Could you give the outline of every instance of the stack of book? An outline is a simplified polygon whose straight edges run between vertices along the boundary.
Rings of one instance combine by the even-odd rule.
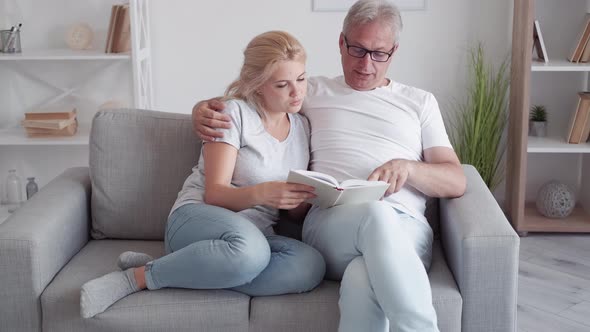
[[[129,52],[131,49],[131,29],[129,9],[129,4],[123,4],[121,5],[113,5],[112,8],[107,37],[105,52],[108,53],[118,53]]]
[[[584,24],[579,32],[577,37],[568,57],[569,62],[586,62],[590,61],[590,42],[589,44],[590,36],[590,13],[587,13],[585,17]]]
[[[577,107],[571,119],[568,134],[566,138],[567,142],[573,144],[585,143],[588,139],[590,135],[590,92],[582,92],[578,93],[579,97]]]
[[[48,137],[73,136],[77,131],[78,125],[76,109],[72,109],[71,111],[59,112],[37,112],[25,113],[25,118],[22,122],[22,126],[25,128],[28,137]]]

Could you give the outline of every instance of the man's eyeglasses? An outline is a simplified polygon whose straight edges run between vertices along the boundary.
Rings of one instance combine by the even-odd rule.
[[[346,48],[347,48],[347,52],[350,56],[358,58],[364,58],[367,53],[368,53],[373,61],[380,62],[386,62],[391,56],[395,50],[395,44],[390,52],[374,51],[366,49],[361,47],[355,46],[350,46],[347,40],[346,36],[344,36],[344,40]]]

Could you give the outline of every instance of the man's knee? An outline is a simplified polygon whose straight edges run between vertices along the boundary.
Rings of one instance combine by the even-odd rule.
[[[372,227],[376,227],[379,233],[386,233],[390,235],[394,235],[400,231],[400,225],[398,222],[399,219],[395,211],[392,206],[385,202],[379,201],[362,204],[361,207],[364,213],[361,228]]]

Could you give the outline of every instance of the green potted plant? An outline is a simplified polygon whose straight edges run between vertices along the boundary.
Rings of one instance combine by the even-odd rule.
[[[541,105],[535,105],[531,107],[530,112],[529,135],[533,136],[542,137],[546,137],[547,116],[547,112],[545,106]]]
[[[471,50],[470,72],[471,76],[466,101],[459,104],[457,112],[451,112],[448,120],[452,129],[449,133],[451,142],[461,162],[465,164],[471,164],[477,169],[487,186],[492,190],[502,181],[503,172],[501,160],[505,150],[505,145],[502,138],[507,119],[507,96],[509,84],[509,73],[508,60],[506,59],[500,64],[498,68],[494,68],[484,60],[484,50],[480,43]]]

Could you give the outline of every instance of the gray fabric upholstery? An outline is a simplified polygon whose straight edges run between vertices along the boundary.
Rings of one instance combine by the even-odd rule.
[[[450,266],[463,298],[463,312],[462,327],[463,331],[483,332],[488,331],[514,331],[516,327],[516,311],[518,271],[519,238],[506,219],[494,198],[473,166],[465,165],[464,170],[468,180],[467,192],[459,199],[440,199],[441,213],[440,226],[442,244]]]
[[[84,282],[113,270],[119,252],[138,249],[159,257],[162,253],[162,241],[148,241],[162,239],[168,213],[184,180],[197,160],[200,143],[193,135],[189,116],[141,110],[114,110],[97,112],[91,134],[90,167],[67,170],[46,186],[0,227],[0,331],[166,331],[170,330],[213,331],[334,331],[338,323],[338,282],[325,282],[312,293],[250,298],[235,292],[219,290],[206,291],[171,289],[138,293],[121,300],[93,319],[84,320],[79,317],[79,290]],[[429,222],[440,231],[440,241],[435,241],[433,260],[429,275],[440,332],[475,331],[515,331],[516,297],[519,239],[476,171],[467,165],[468,192],[459,199],[431,200]],[[95,237],[127,238],[123,240],[88,240],[92,224]],[[294,226],[287,230],[296,233],[298,228]]]
[[[92,200],[92,236],[96,239],[108,238],[131,239],[162,240],[167,217],[185,178],[191,173],[191,169],[197,162],[201,145],[198,139],[193,133],[189,115],[140,110],[114,110],[98,112],[94,117],[90,139],[90,154],[89,164],[93,191]]]
[[[47,185],[0,226],[0,331],[35,331],[41,328],[41,306],[38,298],[55,275],[88,241],[89,227],[89,211],[90,185],[87,168],[74,168],[68,170]]]
[[[154,291],[145,291],[133,294],[117,302],[106,311],[92,319],[84,319],[80,317],[80,287],[86,281],[116,270],[116,259],[121,252],[128,250],[145,252],[156,257],[162,256],[164,252],[162,241],[93,240],[89,242],[57,275],[41,296],[43,311],[43,331],[67,332],[84,331],[167,331],[248,331],[249,297],[241,293],[225,290],[201,290],[165,289]]]

